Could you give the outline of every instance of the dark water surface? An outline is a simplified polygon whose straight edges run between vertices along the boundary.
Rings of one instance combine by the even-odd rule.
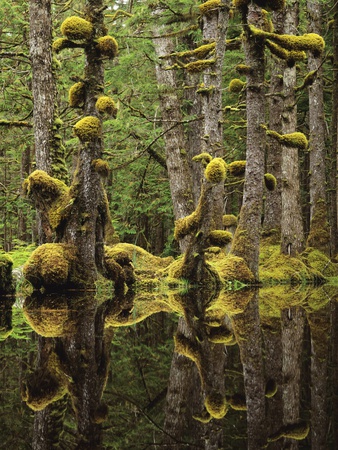
[[[102,293],[33,294],[25,299],[0,298],[0,448],[9,450],[32,449],[141,449],[302,449],[325,450],[338,448],[338,288],[325,285],[320,287],[278,286],[256,290],[209,292],[198,289],[182,293],[154,291],[135,293],[129,291],[123,296],[112,298]]]

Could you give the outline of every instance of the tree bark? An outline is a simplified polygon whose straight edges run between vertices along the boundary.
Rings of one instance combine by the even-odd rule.
[[[244,259],[258,281],[258,268],[260,241],[264,173],[265,159],[266,134],[263,126],[265,122],[265,98],[264,83],[265,67],[264,40],[251,36],[248,23],[259,27],[263,19],[261,9],[251,2],[247,17],[243,16],[243,22],[245,26],[244,46],[246,58],[246,65],[252,68],[247,76],[246,100],[247,114],[247,140],[245,180],[242,207],[240,211],[240,220],[233,241],[231,253]]]
[[[282,203],[281,238],[281,253],[295,256],[304,249],[304,235],[300,197],[299,166],[298,149],[290,147],[282,146]],[[295,98],[296,74],[296,66],[291,67],[286,67],[283,74],[284,110],[282,117],[282,125],[283,134],[294,133],[297,128],[297,110]],[[298,24],[298,17],[299,9],[298,0],[292,0],[286,8],[285,17],[284,33],[289,34],[295,34]]]
[[[308,68],[309,72],[316,71],[316,78],[313,83],[309,86],[309,118],[310,140],[309,148],[310,156],[310,229],[307,242],[307,246],[313,247],[330,256],[330,237],[328,221],[326,182],[325,164],[322,162],[326,161],[325,130],[324,102],[323,93],[323,83],[322,56],[310,51],[308,54]],[[313,33],[322,34],[322,4],[316,0],[308,0],[307,5],[308,20],[309,18],[308,29],[309,33]]]

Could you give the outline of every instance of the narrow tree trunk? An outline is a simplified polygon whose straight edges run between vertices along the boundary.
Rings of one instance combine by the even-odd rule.
[[[309,88],[309,102],[310,156],[310,228],[307,245],[320,250],[329,256],[330,253],[330,238],[328,221],[325,166],[324,161],[326,161],[325,130],[324,104],[323,91],[323,72],[321,67],[322,61],[322,56],[309,51],[308,56],[308,68],[309,72],[316,71],[317,75],[315,80]],[[316,0],[308,0],[307,5],[307,9],[309,21],[308,28],[309,33],[316,33],[321,35],[322,31],[322,3]]]
[[[30,0],[30,53],[32,69],[32,89],[34,106],[33,110],[34,128],[35,148],[36,168],[44,171],[50,173],[51,164],[50,155],[50,146],[52,134],[52,128],[54,113],[54,107],[55,85],[52,72],[52,58],[51,51],[52,33],[51,4],[51,0]]]
[[[259,38],[254,38],[250,35],[250,31],[246,24],[245,28],[244,45],[246,57],[246,65],[252,68],[247,76],[247,94],[246,98],[247,116],[247,135],[246,166],[243,203],[240,213],[240,220],[233,241],[231,252],[235,255],[243,258],[258,281],[258,268],[262,211],[263,185],[265,162],[266,133],[263,127],[265,123],[265,101],[264,82],[265,68],[264,41]],[[243,18],[244,23],[259,26],[263,19],[261,9],[254,4],[250,4],[248,16]]]
[[[282,181],[281,172],[281,167],[282,155],[281,144],[270,136],[267,140],[267,155],[266,172],[275,176],[277,181],[277,187],[272,191],[267,191],[266,196],[264,212],[264,219],[263,226],[264,236],[271,236],[276,244],[280,242],[280,231],[282,204],[281,199],[281,185]],[[283,63],[279,58],[272,56],[270,61],[271,69],[270,87],[268,94],[269,128],[282,134],[282,128],[281,119],[284,105],[282,96],[283,84]],[[284,22],[284,11],[273,12],[273,20],[274,28],[276,33],[282,33]]]
[[[282,146],[282,209],[281,232],[281,253],[288,254],[294,256],[301,252],[304,248],[304,236],[300,196],[299,169],[299,164],[298,149],[290,147]],[[294,90],[296,85],[296,66],[285,68],[283,77],[284,85],[284,110],[282,118],[283,129],[283,134],[294,133],[297,128],[297,110]],[[286,9],[285,20],[284,33],[289,34],[295,34],[298,24],[298,0],[292,0]]]
[[[226,36],[229,17],[230,0],[222,0],[220,5],[202,16],[202,21],[203,39],[205,43],[215,42],[215,53],[213,56],[215,62],[212,67],[207,67],[203,74],[204,87],[207,93],[202,97],[202,112],[204,116],[202,140],[202,151],[208,152],[214,157],[224,157],[223,134],[222,86],[223,78],[223,66],[226,43]],[[222,217],[224,209],[224,184],[220,183],[214,191],[214,198],[213,203],[215,228],[222,229]]]

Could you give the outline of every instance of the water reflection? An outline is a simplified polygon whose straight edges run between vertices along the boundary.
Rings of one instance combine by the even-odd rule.
[[[23,343],[17,330],[22,326],[18,320],[12,325],[13,300],[1,299],[1,358],[3,362],[0,418],[5,448],[62,449],[180,449],[186,448],[217,449],[283,449],[310,448],[316,450],[337,448],[337,369],[338,347],[337,318],[337,289],[325,286],[314,289],[285,286],[275,286],[269,289],[213,292],[195,289],[183,293],[153,291],[137,293],[131,291],[100,302],[92,293],[72,293],[57,295],[34,294],[26,299],[23,306],[24,318],[36,333],[29,342],[35,345],[35,357],[20,354]],[[136,345],[135,367],[123,355],[126,347]],[[10,392],[19,369],[16,392],[21,391],[22,403]],[[136,395],[133,380],[138,377],[146,395]],[[9,421],[16,424],[20,437],[13,436]],[[170,346],[174,349],[169,369],[168,363]],[[167,336],[173,334],[175,339],[168,341]],[[156,384],[155,377],[161,378],[161,383]],[[9,365],[18,363],[18,370]],[[156,324],[154,317],[161,317]]]

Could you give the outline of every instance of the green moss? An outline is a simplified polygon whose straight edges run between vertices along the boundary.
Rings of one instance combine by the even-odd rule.
[[[72,16],[64,20],[60,28],[61,32],[67,39],[72,40],[85,40],[90,39],[93,33],[93,25],[86,20],[76,16]]]
[[[205,152],[202,153],[193,157],[192,160],[196,162],[201,162],[203,166],[205,166],[213,159],[211,155],[209,153]]]
[[[214,59],[199,59],[201,60],[194,61],[184,65],[184,68],[190,73],[198,73],[203,71],[211,66],[215,64],[216,60]]]
[[[210,53],[214,52],[215,48],[215,42],[210,42],[212,43],[205,44],[194,49],[175,53],[175,56],[180,57],[195,57],[199,59],[203,59],[204,58]]]
[[[310,223],[310,231],[307,240],[307,246],[315,248],[327,254],[329,253],[330,241],[330,235],[328,219],[328,215],[327,206],[325,200],[321,199],[317,201],[315,207],[315,211]]]
[[[287,50],[292,51],[311,51],[315,53],[320,53],[324,50],[325,42],[323,38],[319,35],[315,33],[309,33],[302,36],[291,35],[287,34],[283,35],[273,33],[269,33],[250,25],[250,30],[253,36],[258,36],[266,38],[278,44]]]
[[[199,414],[193,416],[194,419],[204,424],[205,424],[209,423],[212,419],[212,417],[209,412],[205,409]]]
[[[115,58],[118,54],[118,44],[115,38],[111,36],[107,35],[106,36],[100,37],[97,41],[97,48],[102,56],[109,57],[107,58],[111,59]]]
[[[230,81],[228,89],[229,89],[229,92],[234,93],[239,93],[245,88],[246,84],[246,83],[241,80],[237,78],[235,78]]]
[[[248,75],[252,73],[252,68],[249,66],[245,64],[237,64],[235,68],[237,72],[241,75]]]
[[[217,262],[213,261],[211,263],[213,267],[217,270],[221,278],[225,282],[229,281],[233,282],[236,281],[240,281],[244,283],[250,283],[254,282],[254,277],[252,273],[245,262],[243,258],[235,256],[230,254],[225,256]]]
[[[100,96],[97,100],[95,106],[98,112],[107,114],[108,115],[114,118],[116,118],[118,109],[113,99],[107,96]]]
[[[272,137],[278,141],[281,145],[288,147],[297,148],[301,150],[306,150],[308,146],[308,141],[306,137],[303,133],[299,132],[296,132],[282,135],[272,130],[267,130],[267,135]]]
[[[97,117],[91,116],[87,116],[80,120],[74,125],[73,129],[75,134],[81,141],[86,142],[92,141],[101,136],[101,121]]]
[[[34,411],[40,411],[46,408],[50,404],[62,398],[67,392],[67,376],[62,371],[60,361],[56,354],[52,352],[49,357],[48,363],[44,366],[38,369],[23,382],[21,388],[21,395],[24,402]]]
[[[332,262],[327,255],[317,248],[311,247],[307,247],[305,251],[301,255],[302,260],[304,261],[307,266],[313,269],[324,277],[334,277],[338,275],[338,264]]]
[[[223,247],[230,243],[232,240],[232,233],[227,231],[221,230],[214,230],[209,233],[208,240],[211,246],[216,246]]]
[[[229,174],[230,175],[234,177],[240,177],[244,176],[245,172],[246,165],[246,161],[244,160],[240,160],[232,162],[226,166]]]
[[[52,45],[52,49],[55,53],[59,53],[61,51],[66,48],[69,48],[71,45],[69,40],[65,38],[59,38],[55,40]]]
[[[225,396],[218,392],[213,392],[206,396],[205,403],[205,405],[206,409],[213,418],[219,419],[223,418],[226,414],[228,410],[228,406],[226,401]]]
[[[12,275],[13,261],[11,257],[6,253],[0,251],[0,295],[6,295],[14,293],[14,287]]]
[[[23,308],[24,315],[28,323],[37,334],[44,337],[53,338],[70,335],[76,331],[76,322],[72,314],[68,307],[66,296],[46,296],[45,294],[42,302],[40,297],[34,295],[26,299]]]
[[[84,285],[77,279],[75,267],[77,260],[77,255],[76,248],[69,244],[44,244],[39,247],[33,252],[23,268],[23,272],[26,279],[32,284],[34,288],[39,289],[43,287],[47,290],[53,290],[57,291],[78,285]]]
[[[100,424],[104,422],[108,419],[108,407],[105,403],[101,403],[98,407],[93,414],[91,418],[91,422],[96,424]]]
[[[225,180],[227,167],[225,161],[221,158],[213,158],[207,166],[204,173],[205,177],[209,182],[214,183],[219,183]]]
[[[281,427],[279,431],[273,434],[272,436],[268,437],[268,442],[273,442],[278,440],[282,438],[286,438],[298,440],[304,440],[307,436],[309,432],[310,428],[308,422],[298,422],[300,423],[288,424]]]
[[[276,380],[269,379],[266,385],[265,392],[265,397],[270,398],[274,397],[274,396],[277,392],[278,388],[277,383],[274,381]]]
[[[104,160],[100,159],[96,159],[92,161],[92,166],[97,173],[101,176],[105,178],[107,178],[110,172],[110,170],[108,162]]]
[[[207,15],[211,13],[224,5],[223,5],[221,0],[209,0],[199,5],[198,6],[199,10],[202,16],[203,15]]]
[[[198,368],[200,368],[201,356],[199,345],[197,341],[193,341],[182,334],[178,333],[174,337],[175,350],[176,352],[185,356],[195,362]]]
[[[209,328],[208,333],[208,340],[213,343],[220,344],[225,344],[232,343],[234,337],[232,332],[227,327],[223,325],[223,326]]]
[[[226,315],[230,317],[242,313],[245,309],[250,300],[253,296],[253,292],[247,290],[241,289],[237,291],[222,291],[219,296],[215,299],[207,306],[205,316],[205,323],[209,326],[221,326],[223,320]],[[227,345],[230,343],[234,343],[234,341],[229,341]]]
[[[231,214],[225,214],[227,215],[223,215],[222,221],[224,228],[231,227],[237,226],[237,218],[235,215]]]
[[[200,212],[201,211],[197,210],[190,214],[190,215],[175,221],[174,237],[177,241],[192,233],[196,232],[199,226],[201,217],[200,216]]]
[[[272,54],[283,60],[288,61],[288,66],[291,67],[294,65],[295,61],[299,60],[303,60],[306,58],[306,54],[304,51],[296,50],[288,50],[284,48],[278,44],[273,42],[268,39],[267,41],[266,39],[266,46],[268,47]]]
[[[69,106],[74,108],[78,107],[83,106],[85,99],[86,92],[85,85],[83,82],[76,82],[69,90],[68,98]]]
[[[271,173],[267,173],[264,175],[264,179],[265,187],[270,191],[274,191],[277,185],[277,181],[273,174],[269,174]]]
[[[246,400],[245,396],[244,396],[240,394],[234,394],[230,396],[225,397],[227,398],[226,399],[232,409],[239,411],[246,411],[247,409]]]

